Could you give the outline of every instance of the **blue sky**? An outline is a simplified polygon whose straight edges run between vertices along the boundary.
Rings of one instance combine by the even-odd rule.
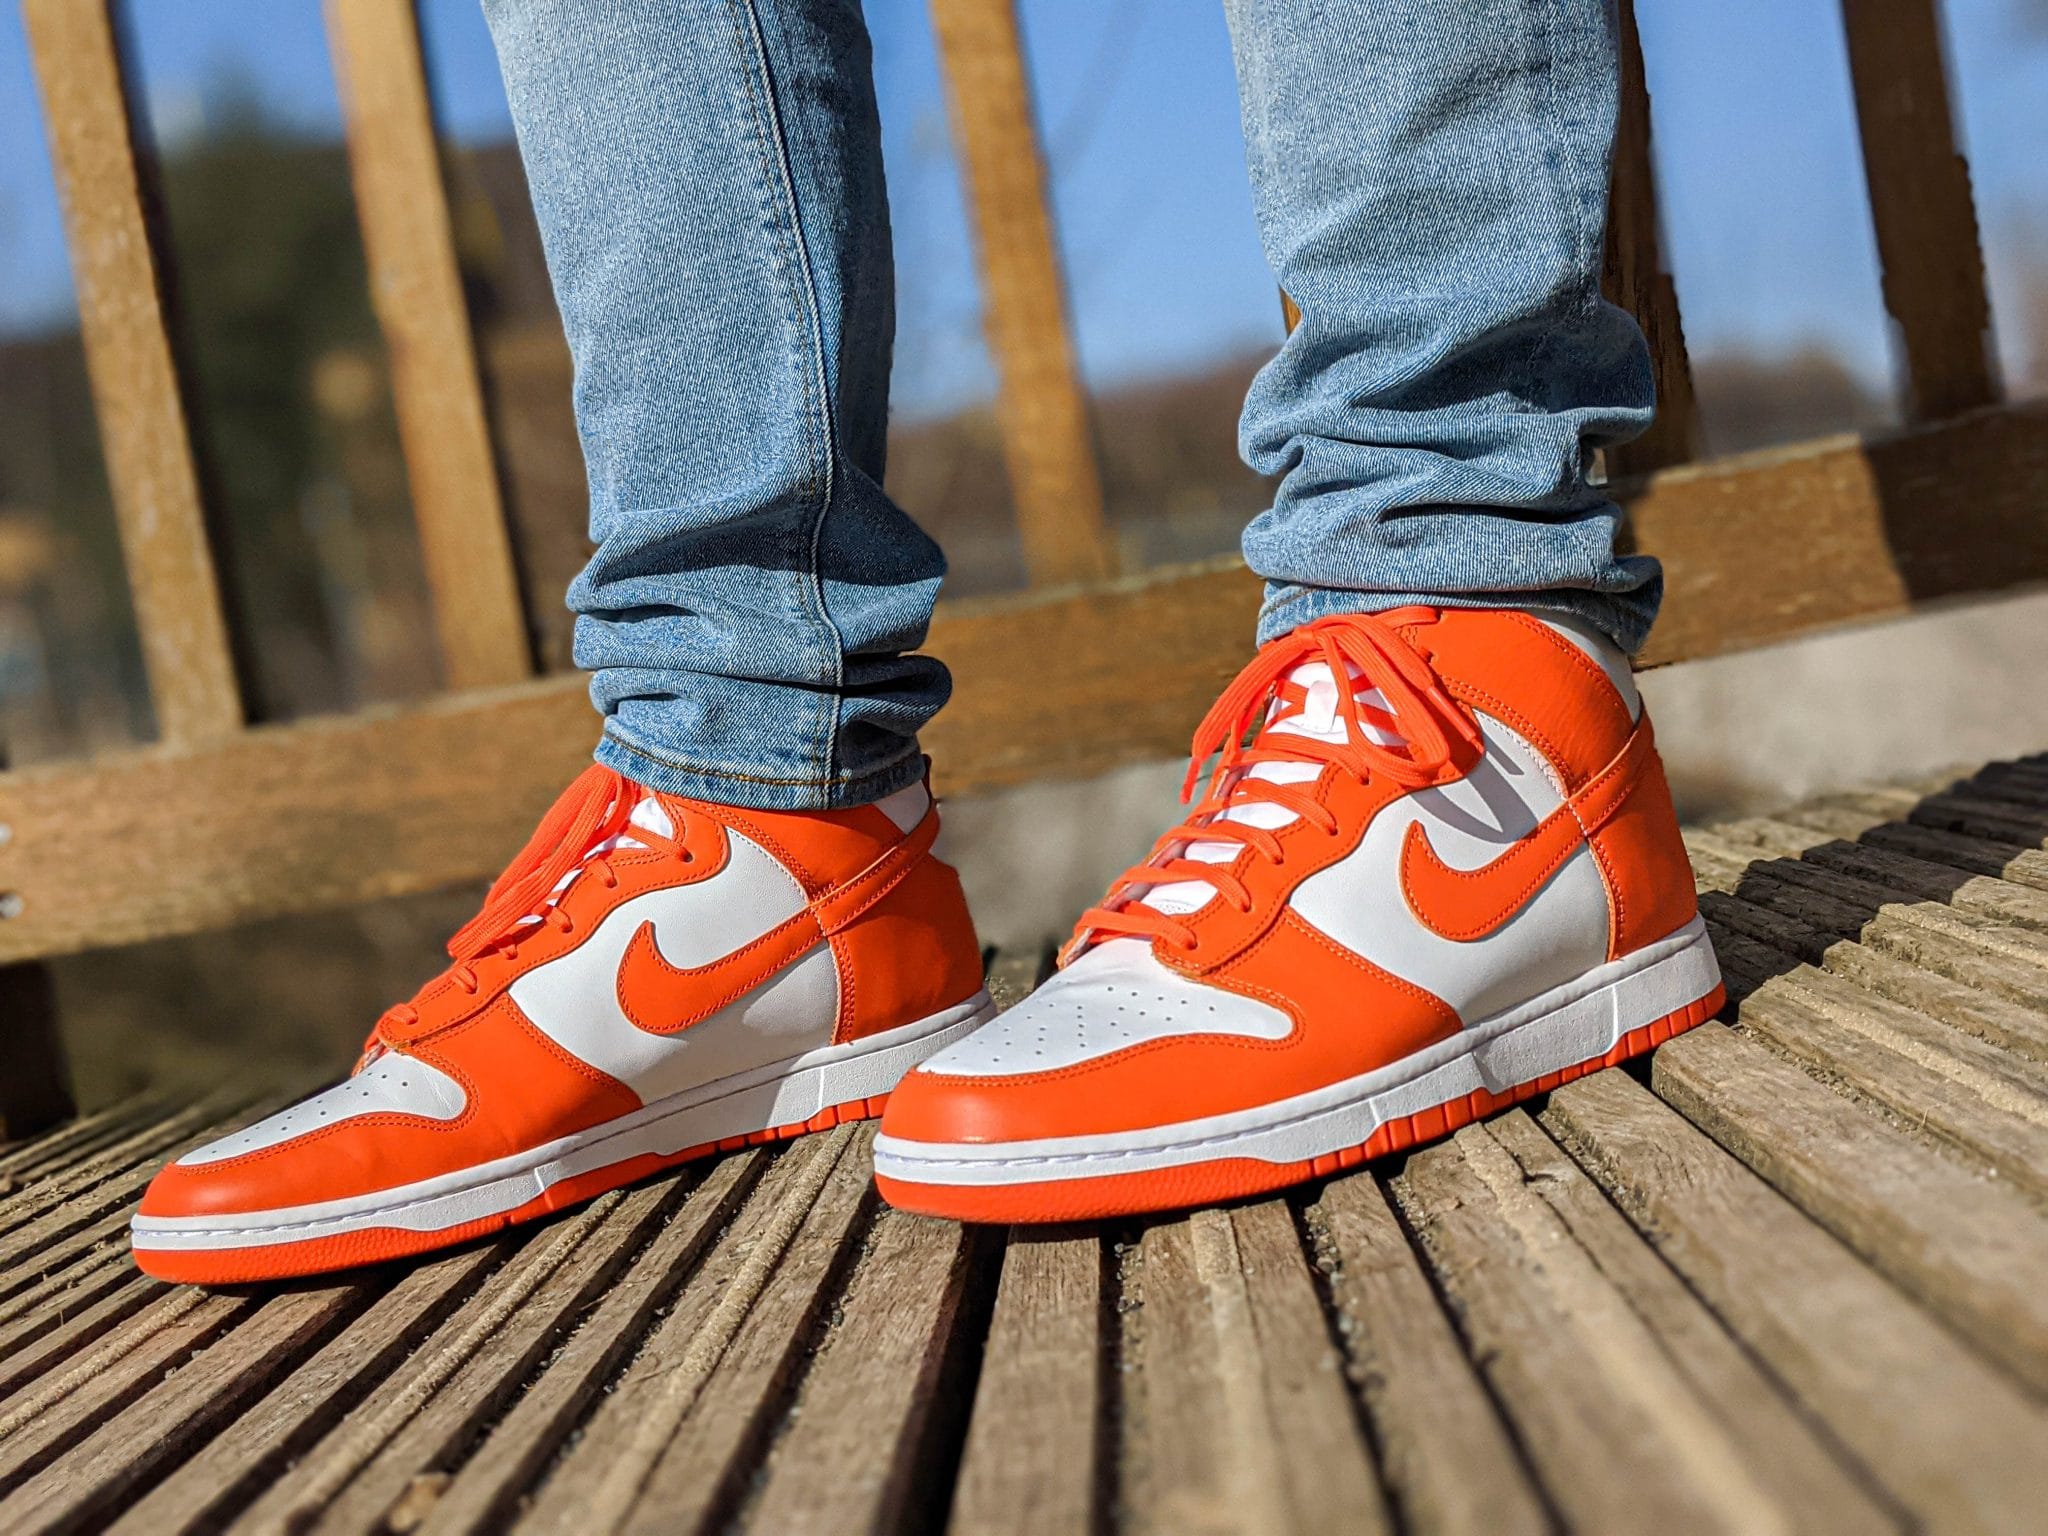
[[[1252,227],[1221,8],[1207,0],[1022,0],[1083,367],[1093,385],[1170,372],[1278,339],[1277,303]],[[1638,0],[1652,89],[1669,244],[1689,337],[1696,351],[1830,346],[1874,382],[1890,367],[1835,0]],[[955,170],[948,155],[939,80],[923,0],[870,0],[900,262],[899,406],[920,412],[986,392],[990,385]],[[2039,0],[1948,0],[1951,61],[1976,182],[1996,305],[2007,314],[2008,369],[2020,371],[2017,306],[2026,276],[2048,270],[2048,29]],[[209,93],[228,75],[254,85],[277,117],[310,136],[333,136],[338,112],[316,0],[132,0],[149,111],[164,137],[203,130]],[[72,303],[17,7],[0,3],[0,335],[65,322]],[[476,0],[422,0],[438,105],[447,126],[463,138],[492,139],[510,132],[501,89]]]

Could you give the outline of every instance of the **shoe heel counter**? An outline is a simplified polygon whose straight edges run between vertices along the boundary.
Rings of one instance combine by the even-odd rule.
[[[893,889],[832,940],[840,974],[840,1003],[834,1043],[844,1043],[919,1020],[972,998],[983,986],[983,968],[976,932],[957,873],[942,861],[927,855]]]
[[[1681,837],[1672,797],[1660,757],[1654,751],[1624,802],[1590,840],[1609,893],[1611,924],[1610,959],[1618,958],[1671,934],[1695,917],[1698,910],[1693,872]]]

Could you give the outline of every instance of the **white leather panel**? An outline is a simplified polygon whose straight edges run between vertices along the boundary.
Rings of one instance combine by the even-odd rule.
[[[266,1148],[350,1119],[374,1113],[399,1113],[441,1120],[455,1119],[465,1107],[466,1095],[459,1083],[427,1062],[388,1050],[347,1080],[254,1125],[196,1149],[177,1160],[181,1165],[194,1166],[212,1163]]]
[[[1512,729],[1480,713],[1488,751],[1472,773],[1455,784],[1413,792],[1379,811],[1353,855],[1303,882],[1291,904],[1301,919],[1385,970],[1444,999],[1468,1025],[1547,991],[1606,962],[1610,922],[1605,885],[1589,850],[1581,847],[1508,924],[1483,939],[1464,943],[1443,939],[1417,922],[1400,891],[1399,860],[1408,826],[1421,821],[1437,854],[1453,869],[1478,868],[1501,856],[1563,802],[1562,789],[1542,755]]]
[[[670,1037],[637,1028],[619,1006],[616,975],[626,948],[643,923],[652,922],[657,948],[675,967],[703,966],[738,949],[804,908],[805,896],[797,880],[757,843],[731,832],[729,862],[716,876],[690,885],[639,896],[618,905],[576,950],[527,972],[508,993],[534,1026],[576,1056],[628,1085],[647,1103],[732,1073],[778,1061],[830,1043],[838,1007],[838,973],[829,947],[822,946],[723,1010]]]
[[[922,1071],[951,1075],[1014,1075],[1059,1069],[1160,1037],[1226,1034],[1278,1040],[1292,1031],[1292,1020],[1278,1008],[1183,978],[1157,962],[1147,941],[1118,938],[1092,948],[1031,995],[968,1037],[925,1062]]]

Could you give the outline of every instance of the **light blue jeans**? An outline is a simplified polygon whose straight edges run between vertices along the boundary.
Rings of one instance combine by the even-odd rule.
[[[858,0],[485,0],[574,362],[596,555],[570,588],[578,659],[606,722],[597,757],[650,787],[725,803],[784,809],[851,806],[894,792],[921,772],[917,735],[951,688],[942,663],[917,654],[945,568],[942,553],[882,489],[894,280],[869,44]],[[1592,451],[1642,431],[1653,408],[1647,348],[1632,321],[1598,294],[1604,210],[1617,98],[1616,37],[1608,0],[1227,0],[1256,208],[1268,259],[1306,318],[1251,387],[1240,428],[1243,456],[1279,488],[1244,536],[1246,560],[1267,582],[1260,641],[1322,615],[1414,603],[1546,606],[1582,615],[1634,650],[1653,619],[1661,582],[1654,560],[1614,553],[1619,510],[1586,476]]]

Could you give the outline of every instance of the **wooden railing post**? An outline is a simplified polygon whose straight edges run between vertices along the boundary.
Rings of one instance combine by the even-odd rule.
[[[142,201],[121,68],[106,0],[24,0],[23,10],[41,91],[78,294],[83,342],[154,710],[163,740],[182,744],[217,740],[242,728],[245,716],[183,408]]]
[[[987,335],[1001,376],[1000,422],[1006,461],[1027,566],[1035,585],[1056,584],[1110,575],[1116,562],[1104,519],[1102,490],[1069,332],[1046,186],[1013,0],[932,0],[931,6],[976,231]]]
[[[400,432],[447,681],[457,689],[513,682],[532,674],[533,658],[489,433],[434,132],[412,0],[326,0],[330,44],[346,109],[348,144],[374,304],[387,344]]]
[[[1651,150],[1651,111],[1633,0],[1622,0],[1619,10],[1620,103],[1612,166],[1603,288],[1609,300],[1634,314],[1649,344],[1656,384],[1657,415],[1648,432],[1608,453],[1610,476],[1632,476],[1691,460],[1697,456],[1697,407],[1676,292],[1661,253],[1658,201]]]
[[[1843,19],[1886,306],[1900,329],[1910,420],[1929,422],[1996,401],[1999,392],[1988,346],[1991,318],[1968,165],[1957,149],[1947,87],[1944,52],[1935,0],[1842,0]]]

